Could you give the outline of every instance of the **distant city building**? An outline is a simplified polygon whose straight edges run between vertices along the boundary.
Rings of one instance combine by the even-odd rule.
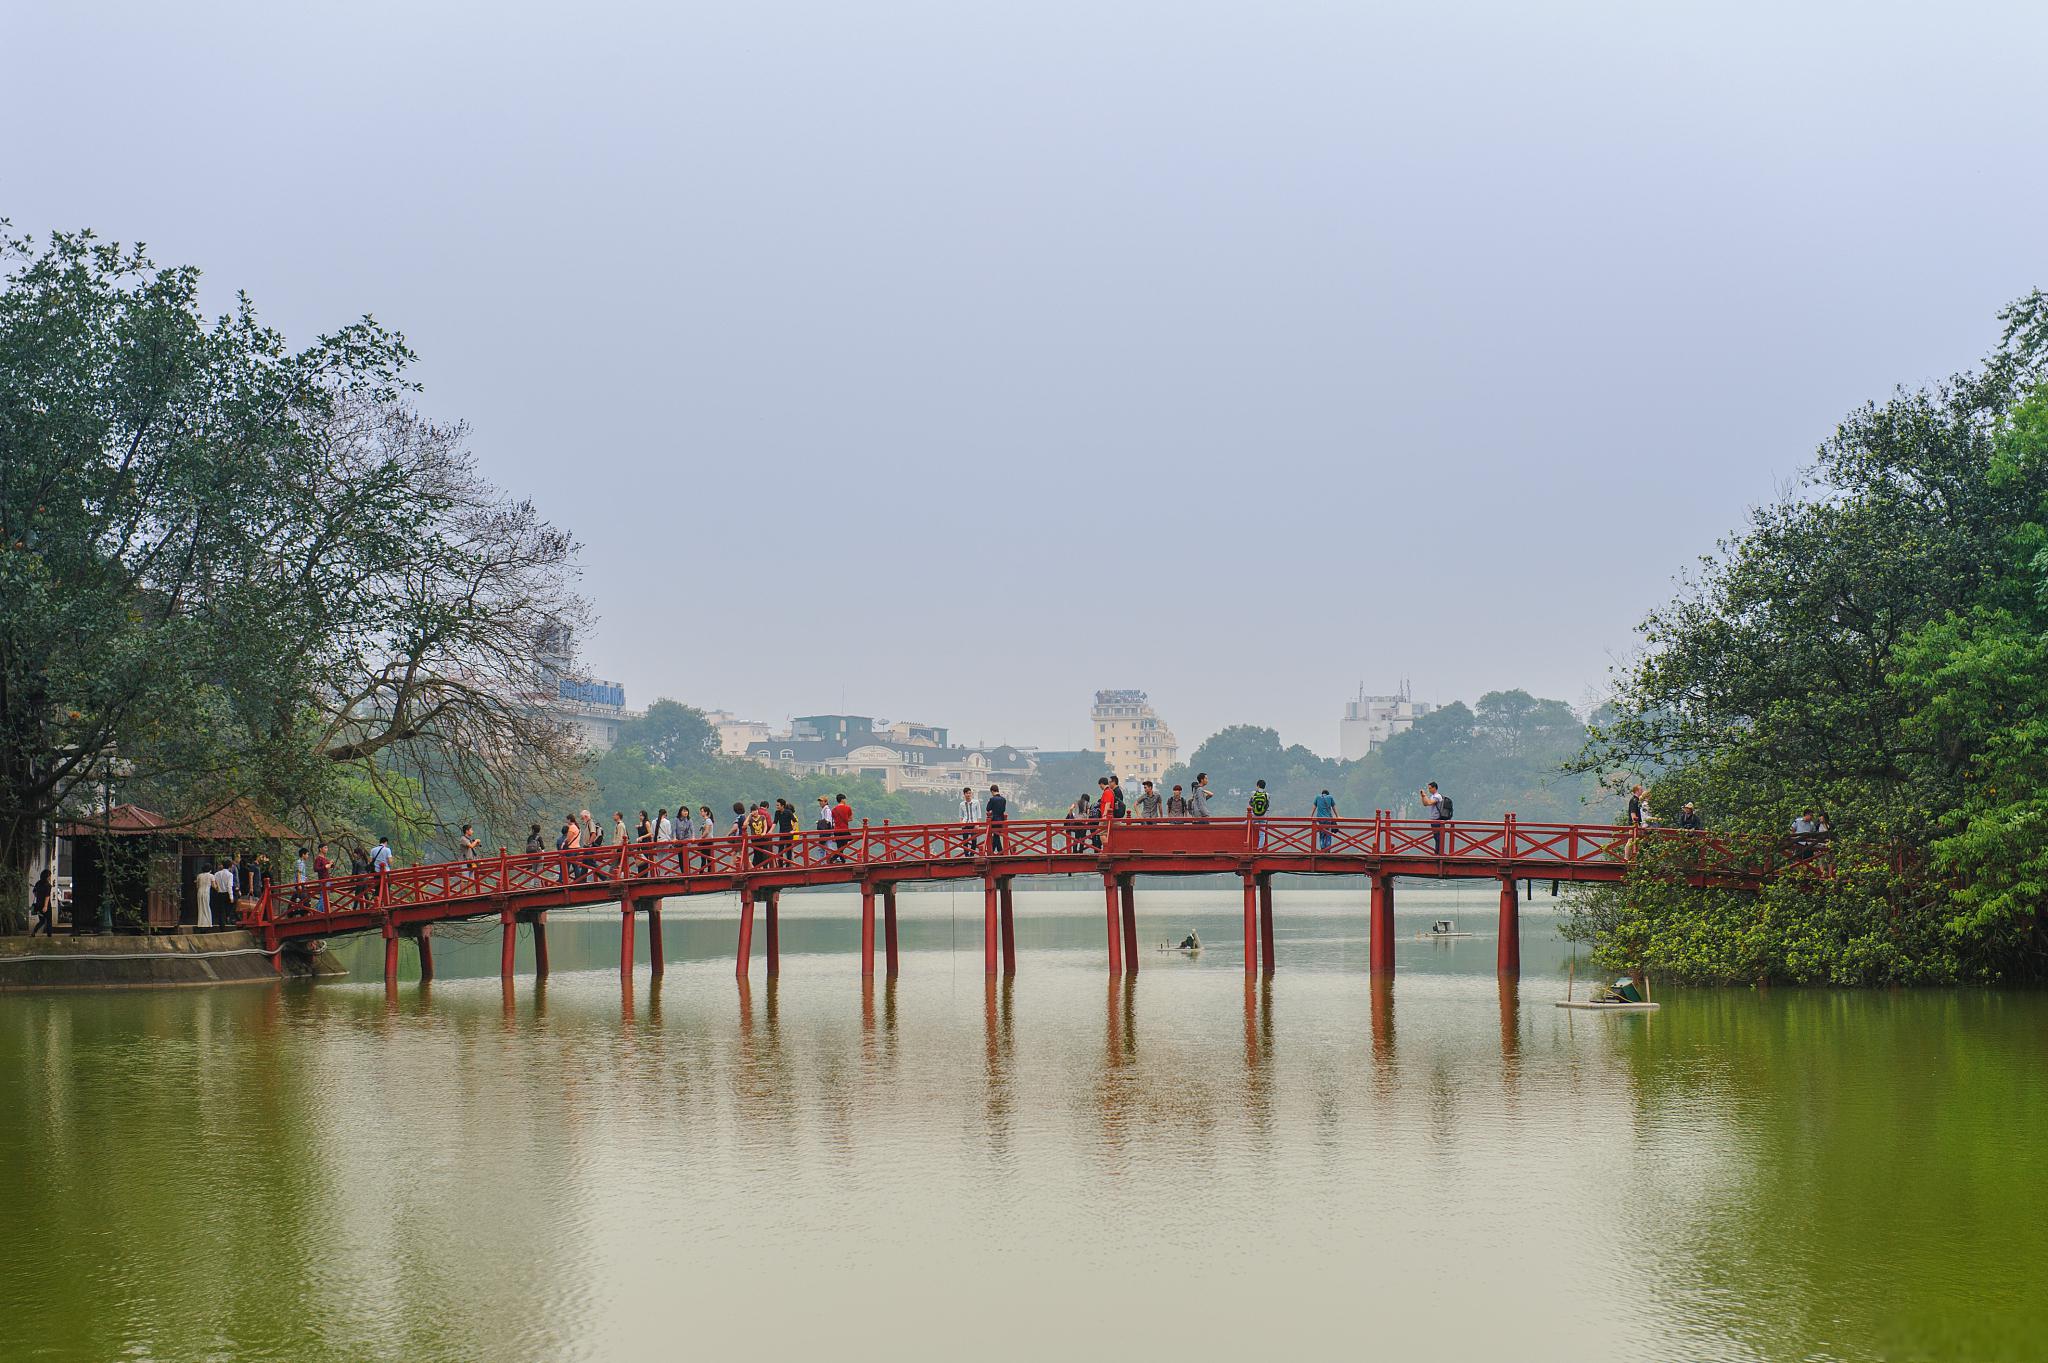
[[[748,743],[744,756],[795,776],[838,775],[876,779],[889,791],[950,792],[968,786],[983,788],[993,780],[1023,783],[1035,768],[1029,752],[1011,745],[951,746],[944,728],[906,722],[883,725],[866,716],[830,714],[795,717],[788,735],[766,737]]]
[[[1409,683],[1404,680],[1397,694],[1368,696],[1361,685],[1357,699],[1346,704],[1344,716],[1340,723],[1339,756],[1344,761],[1358,760],[1393,736],[1412,727],[1416,720],[1438,708],[1434,703],[1411,700]]]
[[[711,711],[704,716],[716,735],[721,756],[744,757],[748,755],[750,745],[783,736],[783,732],[764,722],[751,720],[743,720],[731,712]]]
[[[1159,780],[1178,758],[1176,736],[1149,704],[1146,692],[1136,690],[1097,690],[1091,715],[1095,750],[1101,753],[1112,771],[1125,781]]]
[[[640,716],[626,709],[624,687],[619,683],[588,677],[575,671],[572,638],[565,629],[544,636],[539,645],[544,691],[541,708],[566,728],[588,751],[607,752],[617,743],[621,723]]]

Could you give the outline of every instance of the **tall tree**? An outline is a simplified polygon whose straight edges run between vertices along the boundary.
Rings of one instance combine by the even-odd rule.
[[[2037,292],[2006,308],[2000,345],[1980,368],[1854,411],[1822,447],[1805,488],[1755,514],[1747,530],[1704,561],[1693,587],[1644,623],[1645,655],[1621,680],[1615,717],[1599,729],[1586,766],[1661,771],[1656,807],[1694,799],[1718,828],[1772,836],[1808,806],[1823,812],[1843,848],[1860,847],[1875,863],[1835,878],[1791,877],[1754,901],[1716,896],[1712,913],[1649,867],[1624,893],[1592,896],[1585,929],[1604,944],[1639,943],[1637,963],[1716,977],[1861,980],[2041,977],[2048,969],[2041,911],[2048,875],[2037,837],[2048,796],[2038,705],[2048,586],[2048,298]],[[1918,868],[1913,876],[1883,875],[1887,860]]]
[[[414,782],[446,784],[486,807],[567,755],[563,734],[538,711],[538,630],[582,611],[568,584],[572,543],[527,505],[506,500],[477,475],[458,427],[429,424],[407,407],[409,352],[398,335],[365,317],[296,351],[259,321],[247,297],[210,323],[198,311],[196,269],[157,267],[143,251],[64,232],[40,241],[0,233],[0,757],[0,873],[18,879],[32,859],[42,824],[80,806],[117,765],[128,789],[194,815],[246,796],[316,825],[349,784],[410,777],[390,803],[405,808]]]

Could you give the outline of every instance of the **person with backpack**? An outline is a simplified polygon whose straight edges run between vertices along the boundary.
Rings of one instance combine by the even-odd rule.
[[[1128,808],[1124,791],[1120,782],[1120,777],[1112,773],[1109,779],[1111,791],[1114,797],[1113,818],[1120,820],[1128,817]]]
[[[1324,788],[1313,802],[1313,810],[1318,851],[1330,851],[1333,844],[1333,828],[1337,813],[1336,801],[1328,790]]]
[[[1165,802],[1165,817],[1170,820],[1179,820],[1188,817],[1190,807],[1182,786],[1177,784],[1172,787],[1172,792]]]
[[[1437,782],[1431,781],[1418,793],[1432,820],[1435,854],[1441,856],[1444,849],[1444,827],[1453,818],[1453,801],[1449,796],[1440,792]]]
[[[1247,811],[1248,821],[1253,825],[1254,847],[1264,849],[1267,843],[1267,831],[1265,823],[1270,807],[1271,801],[1264,779],[1256,780],[1254,790],[1248,802]]]
[[[1064,826],[1068,843],[1068,852],[1080,854],[1087,850],[1088,828],[1092,819],[1094,804],[1085,791],[1068,811]]]

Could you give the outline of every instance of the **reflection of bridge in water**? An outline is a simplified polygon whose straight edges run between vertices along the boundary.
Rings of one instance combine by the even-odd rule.
[[[1363,875],[1370,878],[1369,964],[1376,977],[1394,972],[1394,878],[1497,879],[1500,886],[1497,970],[1511,978],[1520,972],[1519,889],[1524,882],[1610,883],[1623,879],[1647,840],[1686,847],[1687,879],[1701,885],[1755,886],[1790,864],[1776,845],[1745,845],[1713,834],[1604,825],[1398,820],[1382,815],[1371,820],[1272,819],[1199,822],[1018,821],[991,825],[918,825],[623,845],[424,865],[377,874],[267,887],[251,923],[273,953],[288,942],[379,930],[385,938],[385,979],[396,980],[399,939],[416,940],[423,979],[432,979],[431,927],[436,923],[497,916],[503,926],[501,974],[511,977],[518,924],[533,926],[537,974],[547,974],[546,912],[617,902],[622,911],[621,972],[632,972],[636,914],[646,912],[652,972],[663,974],[661,900],[695,895],[738,894],[737,973],[744,979],[750,967],[757,906],[765,912],[767,973],[779,973],[779,895],[786,888],[839,885],[859,887],[862,976],[874,975],[877,901],[881,902],[886,973],[898,973],[896,888],[903,883],[979,880],[984,888],[983,947],[989,977],[1016,971],[1012,885],[1019,877],[1099,874],[1104,889],[1107,963],[1112,976],[1138,971],[1134,884],[1139,876],[1235,875],[1242,880],[1245,972],[1274,970],[1274,875]]]

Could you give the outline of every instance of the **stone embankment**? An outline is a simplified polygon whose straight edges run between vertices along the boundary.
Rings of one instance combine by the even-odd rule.
[[[275,982],[281,975],[259,938],[247,932],[223,931],[149,936],[117,934],[48,937],[0,936],[0,991],[40,988],[104,988]],[[287,944],[281,952],[282,978],[345,976],[346,971],[322,943]]]

